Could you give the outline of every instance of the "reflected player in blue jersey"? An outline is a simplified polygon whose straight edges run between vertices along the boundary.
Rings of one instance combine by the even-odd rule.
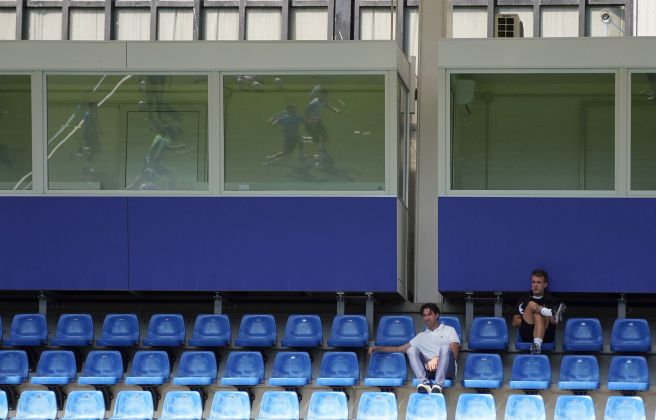
[[[292,153],[294,149],[298,146],[299,152],[299,159],[304,158],[303,149],[303,143],[299,134],[299,128],[305,121],[298,113],[296,104],[288,104],[285,111],[280,114],[272,116],[268,121],[271,126],[278,126],[282,127],[284,143],[282,150],[266,157],[263,163],[268,165]]]
[[[82,117],[82,135],[84,143],[84,146],[78,148],[76,155],[81,156],[86,153],[86,157],[84,165],[84,170],[87,172],[94,172],[94,168],[92,166],[92,161],[96,154],[101,151],[101,140],[100,142],[102,131],[98,122],[98,108],[96,104],[90,101]]]
[[[318,146],[318,153],[314,156],[315,164],[318,167],[324,164],[330,164],[332,160],[327,151],[328,133],[322,121],[322,114],[324,109],[328,109],[336,113],[340,113],[340,109],[332,105],[328,101],[328,92],[320,87],[320,85],[316,85],[310,93],[310,99],[305,110],[305,128],[307,132],[312,139],[313,143]]]

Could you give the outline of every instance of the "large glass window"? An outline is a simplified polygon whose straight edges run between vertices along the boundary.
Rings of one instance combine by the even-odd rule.
[[[385,189],[385,77],[381,74],[364,75],[233,75],[224,77],[225,190],[265,190],[288,191],[296,190],[381,191]]]
[[[18,75],[0,75],[0,190],[22,190],[31,189],[32,148],[31,115],[31,85],[30,76]]]
[[[613,74],[453,74],[451,79],[451,150],[452,188],[458,190],[614,190],[614,94],[615,86]]]
[[[206,75],[48,75],[47,80],[47,120],[48,184],[50,189],[121,190],[127,189],[144,190],[207,190],[207,125],[208,81]]]
[[[656,190],[656,139],[655,135],[656,131],[656,87],[656,73],[634,73],[631,77],[631,183],[631,190]]]

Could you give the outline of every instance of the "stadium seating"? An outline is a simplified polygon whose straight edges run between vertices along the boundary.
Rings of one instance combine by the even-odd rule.
[[[170,375],[170,370],[168,354],[164,351],[137,351],[134,356],[129,374],[125,377],[125,383],[133,385],[160,385],[169,381]]]
[[[612,330],[611,337],[611,343],[610,347],[612,352],[641,352],[646,353],[651,351],[651,338],[649,326],[646,319],[627,318],[615,320]]]
[[[317,381],[318,385],[337,387],[355,386],[359,380],[359,374],[360,370],[357,355],[353,352],[326,352],[323,356],[320,368],[320,372]]]
[[[249,420],[251,417],[251,412],[250,399],[248,393],[241,391],[217,391],[214,395],[210,411],[209,420]]]
[[[202,401],[200,393],[196,391],[169,391],[164,398],[161,417],[158,418],[161,420],[200,420],[202,417]]]
[[[173,379],[174,384],[190,386],[206,386],[211,384],[216,380],[217,374],[217,366],[216,357],[214,353],[210,351],[185,351],[182,355],[179,362],[177,372]]]
[[[455,415],[455,420],[496,420],[496,409],[494,397],[490,394],[461,394],[458,398]]]
[[[21,350],[5,350],[0,352],[0,384],[5,385],[16,385],[25,382],[29,374],[29,368],[27,355],[25,351]]]
[[[256,420],[276,420],[280,419],[291,420],[295,420],[299,419],[300,409],[298,396],[295,392],[287,391],[265,391],[262,397],[258,416],[257,416]]]
[[[546,411],[544,402],[542,396],[538,395],[525,395],[515,394],[509,396],[506,405],[504,420],[546,420]]]
[[[187,341],[190,346],[203,347],[220,347],[229,345],[231,337],[231,329],[229,319],[227,315],[214,314],[206,315],[198,315],[195,322],[191,338]]]
[[[270,347],[274,345],[276,341],[277,333],[276,324],[273,315],[244,315],[242,318],[237,338],[234,343],[238,346],[247,347]]]
[[[154,411],[153,398],[151,393],[147,391],[133,391],[125,390],[123,391],[119,391],[116,398],[114,409],[114,413],[110,420],[149,420],[153,419]]]
[[[7,395],[6,395],[5,391],[0,391],[0,419],[6,419],[8,416],[8,411],[9,411]]]
[[[602,350],[603,342],[603,333],[600,321],[595,318],[571,318],[567,320],[564,333],[563,350],[566,352],[598,352]]]
[[[16,412],[14,419],[21,420],[25,419],[54,420],[57,415],[57,405],[55,393],[53,391],[31,390],[25,390],[20,395]]]
[[[468,345],[470,350],[504,350],[507,348],[509,339],[507,324],[504,318],[490,317],[475,317],[472,323]]]
[[[102,393],[100,391],[78,390],[69,392],[66,402],[65,409],[64,420],[72,419],[83,420],[103,420],[105,417],[105,405]]]
[[[336,392],[316,391],[312,393],[308,409],[308,413],[305,419],[308,420],[348,420],[348,408],[346,396],[344,392]]]
[[[535,390],[536,389],[548,389],[551,385],[551,367],[547,355],[517,355],[514,360],[512,367],[509,385],[511,389]]]
[[[561,361],[560,372],[558,385],[560,389],[567,390],[593,390],[599,388],[599,368],[597,360],[594,356],[588,355],[564,355]]]
[[[523,341],[520,334],[519,335],[519,330],[517,330],[515,342],[515,349],[523,351],[529,351],[533,343],[531,342],[527,342]],[[548,351],[553,351],[555,348],[555,342],[542,342],[541,349],[543,352]]]
[[[360,397],[357,410],[356,420],[397,420],[398,416],[398,411],[396,397],[394,393],[390,392],[363,392]]]
[[[399,352],[390,353],[378,352],[374,352],[370,360],[364,382],[366,386],[383,387],[396,387],[401,386],[405,383],[407,375],[407,371],[405,355]]]
[[[318,315],[290,315],[287,321],[285,333],[280,345],[287,347],[317,347],[321,345],[323,340],[322,323]]]
[[[72,351],[64,350],[49,350],[43,352],[39,360],[36,372],[30,379],[30,382],[34,384],[51,385],[64,385],[74,381],[77,373],[75,357]]]
[[[367,321],[365,317],[361,315],[336,315],[333,321],[331,329],[331,334],[327,342],[328,346],[335,347],[352,347],[357,348],[366,346],[369,339],[369,333]]]
[[[273,367],[269,381],[269,384],[273,386],[290,387],[298,387],[306,385],[311,382],[312,368],[310,357],[307,352],[278,352],[275,358]]]
[[[611,361],[608,373],[608,389],[619,391],[647,391],[649,388],[649,371],[646,359],[642,356],[614,356]]]
[[[176,314],[153,314],[149,323],[146,339],[145,337],[142,343],[146,346],[163,347],[177,347],[182,346],[185,340],[186,336],[185,324],[182,315]]]
[[[562,395],[557,398],[554,413],[554,420],[570,420],[574,419],[579,420],[596,420],[594,402],[590,396],[584,395]]]
[[[439,322],[452,327],[454,328],[458,336],[461,343],[462,343],[462,332],[461,325],[459,320],[460,319],[455,316],[449,316],[443,315],[439,317]]]
[[[104,320],[100,338],[95,343],[99,346],[120,347],[129,347],[137,345],[140,339],[140,335],[139,320],[135,314],[107,314]]]
[[[646,420],[646,412],[644,403],[641,397],[633,396],[610,396],[607,401],[605,409],[605,420]]]
[[[112,385],[121,381],[123,374],[123,364],[120,353],[117,351],[94,350],[88,354],[84,363],[82,372],[78,379],[79,384],[102,385]]]
[[[264,364],[261,352],[247,351],[234,351],[229,354],[224,374],[220,381],[221,385],[244,386],[253,386],[262,383],[264,376]]]
[[[93,344],[94,334],[93,320],[89,314],[62,314],[59,318],[54,337],[50,340],[50,344],[54,346],[88,346]]]
[[[465,388],[486,389],[499,388],[503,381],[503,367],[501,359],[498,354],[482,354],[470,353],[467,358],[465,363],[463,385]]]
[[[445,399],[442,394],[426,394],[412,393],[408,400],[406,412],[406,420],[447,420],[447,412]]]
[[[399,346],[409,342],[416,335],[416,331],[413,320],[410,316],[404,315],[385,315],[380,318],[376,336],[375,345],[380,346]]]
[[[4,345],[9,346],[39,346],[47,344],[48,334],[47,322],[44,316],[39,314],[18,314],[13,317],[10,328],[10,334],[8,338],[4,340]]]

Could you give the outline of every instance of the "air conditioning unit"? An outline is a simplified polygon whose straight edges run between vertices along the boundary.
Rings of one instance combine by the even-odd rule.
[[[495,21],[494,36],[500,38],[514,38],[523,37],[523,29],[521,21],[518,14],[497,14],[495,17]]]

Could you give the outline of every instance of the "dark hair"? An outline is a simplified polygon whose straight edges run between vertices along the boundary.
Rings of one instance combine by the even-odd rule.
[[[545,279],[543,280],[546,282],[548,282],[548,276],[547,272],[543,269],[539,268],[537,268],[532,271],[531,276],[541,277]]]
[[[441,315],[441,312],[437,305],[434,303],[426,303],[422,305],[420,309],[420,314],[423,314],[424,309],[428,309],[430,310],[439,316]]]

